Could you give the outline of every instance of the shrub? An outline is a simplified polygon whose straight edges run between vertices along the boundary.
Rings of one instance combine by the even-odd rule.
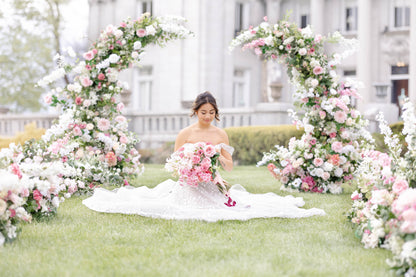
[[[36,127],[36,122],[32,122],[24,126],[24,132],[17,132],[15,136],[13,137],[0,137],[0,148],[5,148],[9,147],[9,144],[14,142],[16,145],[19,144],[23,145],[25,142],[31,139],[40,139],[45,132],[45,129]]]
[[[403,128],[405,123],[401,122],[397,122],[389,125],[394,135],[395,134],[397,134],[399,138],[400,142],[402,146],[402,150],[401,155],[403,156],[407,151],[407,144],[405,141],[405,137],[402,133]],[[375,149],[381,152],[387,153],[388,152],[388,148],[384,142],[384,137],[382,134],[378,133],[373,133],[372,135],[375,140]]]
[[[165,164],[167,158],[174,152],[174,142],[167,142],[162,145],[162,146],[155,149],[150,149],[146,148],[138,149],[139,152],[141,156],[139,160],[143,163]]]
[[[272,149],[276,145],[281,145],[287,147],[290,139],[293,137],[300,138],[304,132],[303,129],[298,130],[295,125],[275,125],[271,126],[257,126],[235,127],[226,128],[225,130],[229,137],[230,143],[236,150],[233,156],[234,161],[238,164],[245,165],[255,164],[262,159],[263,153]]]

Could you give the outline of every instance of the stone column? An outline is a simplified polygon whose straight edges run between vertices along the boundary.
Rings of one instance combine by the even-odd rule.
[[[270,23],[271,24],[275,24],[279,19],[280,21],[280,10],[281,0],[267,0],[266,3],[266,10],[267,8],[266,14]]]
[[[371,68],[372,64],[371,57],[372,52],[371,45],[371,0],[358,0],[358,34],[359,48],[357,54],[357,77],[359,81],[363,83],[364,87],[359,89],[362,99],[357,101],[357,106],[358,110],[362,113],[365,111],[365,107],[369,102],[371,98],[372,87],[371,82]]]
[[[324,12],[325,0],[310,0],[311,12],[310,16],[311,20],[310,22],[315,33],[323,34],[324,30],[324,17],[325,19]]]
[[[411,1],[410,14],[411,12],[410,21],[410,43],[409,70],[409,97],[414,104],[416,101],[416,1],[412,0],[414,1]]]

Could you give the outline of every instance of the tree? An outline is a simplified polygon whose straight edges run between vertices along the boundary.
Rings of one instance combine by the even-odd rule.
[[[2,42],[0,46],[0,78],[2,81],[0,84],[0,104],[7,105],[12,111],[19,112],[26,110],[37,111],[43,107],[39,98],[47,89],[36,86],[37,81],[53,69],[53,57],[55,53],[60,53],[60,47],[62,18],[60,10],[60,6],[68,1],[66,0],[6,0],[4,4],[0,7],[0,38]]]

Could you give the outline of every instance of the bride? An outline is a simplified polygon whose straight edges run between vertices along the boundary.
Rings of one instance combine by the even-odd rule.
[[[149,217],[169,219],[191,219],[212,222],[220,220],[247,220],[253,218],[264,218],[277,217],[292,218],[307,217],[315,215],[325,215],[324,211],[316,208],[308,209],[298,208],[304,205],[303,198],[290,196],[282,197],[273,193],[259,194],[252,194],[248,192],[240,185],[234,185],[224,195],[213,182],[201,182],[196,186],[182,185],[175,181],[169,179],[150,189],[144,186],[136,188],[125,187],[111,191],[101,188],[95,189],[93,196],[87,199],[83,200],[83,204],[89,208],[96,211],[110,213],[136,214]],[[175,151],[188,144],[194,144],[199,142],[212,143],[219,154],[218,160],[224,170],[231,171],[233,167],[232,154],[234,150],[229,144],[229,140],[225,131],[211,124],[214,119],[219,121],[219,113],[215,98],[208,91],[198,95],[193,105],[192,116],[197,115],[197,122],[181,130],[176,139],[175,146]]]

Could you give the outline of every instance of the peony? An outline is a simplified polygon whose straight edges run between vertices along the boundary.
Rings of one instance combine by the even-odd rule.
[[[336,141],[337,142],[333,142],[331,146],[331,149],[335,152],[340,153],[342,150],[343,146],[342,142]]]
[[[406,180],[397,179],[394,183],[392,187],[393,192],[397,194],[400,194],[401,192],[406,190],[409,186]]]
[[[111,151],[107,153],[105,157],[105,161],[107,162],[109,166],[115,166],[117,163],[117,158],[114,152]]]
[[[98,120],[98,122],[97,126],[99,130],[104,131],[108,130],[110,127],[110,121],[106,119],[102,118]]]
[[[336,113],[335,111],[334,117],[335,121],[342,124],[343,123],[346,121],[347,117],[346,113],[342,111],[337,111]]]

